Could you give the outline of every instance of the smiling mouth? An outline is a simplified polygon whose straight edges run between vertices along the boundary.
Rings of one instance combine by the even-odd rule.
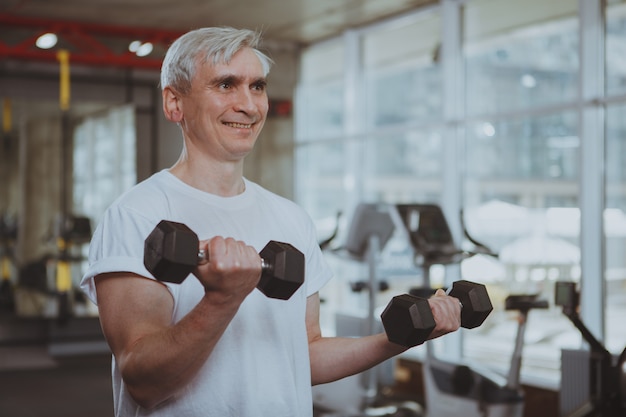
[[[242,129],[249,129],[253,126],[252,124],[248,124],[229,122],[224,122],[224,125],[231,127]]]

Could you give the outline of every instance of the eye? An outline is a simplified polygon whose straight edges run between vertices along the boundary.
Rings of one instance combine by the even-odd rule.
[[[267,84],[265,81],[259,81],[252,84],[251,89],[260,92],[265,91]]]
[[[224,82],[219,83],[218,87],[221,89],[228,89],[232,87],[232,83],[228,81],[224,81]]]

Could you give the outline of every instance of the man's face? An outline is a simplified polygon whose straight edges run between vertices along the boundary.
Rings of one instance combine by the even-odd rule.
[[[266,80],[261,62],[252,49],[245,47],[235,54],[229,64],[199,63],[191,87],[191,92],[181,98],[183,109],[182,126],[194,148],[201,148],[203,152],[208,152],[220,160],[239,160],[251,151],[262,128],[268,112],[268,101],[266,89]]]

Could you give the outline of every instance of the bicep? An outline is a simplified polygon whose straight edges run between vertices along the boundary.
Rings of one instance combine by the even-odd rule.
[[[110,273],[100,275],[95,278],[99,315],[104,335],[113,353],[120,359],[124,354],[130,350],[135,342],[145,335],[157,331],[170,325],[174,304],[171,294],[162,283],[130,273]]]

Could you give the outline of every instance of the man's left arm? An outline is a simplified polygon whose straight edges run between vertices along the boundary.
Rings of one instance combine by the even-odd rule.
[[[388,342],[387,335],[383,333],[356,338],[322,337],[319,321],[320,303],[319,294],[315,293],[307,298],[306,319],[306,324],[309,346],[312,385],[327,383],[365,371],[382,362],[407,350],[409,348]],[[435,319],[436,326],[428,339],[432,339],[457,330],[460,326],[460,306],[457,299],[448,296],[440,289],[434,296],[428,300]]]

